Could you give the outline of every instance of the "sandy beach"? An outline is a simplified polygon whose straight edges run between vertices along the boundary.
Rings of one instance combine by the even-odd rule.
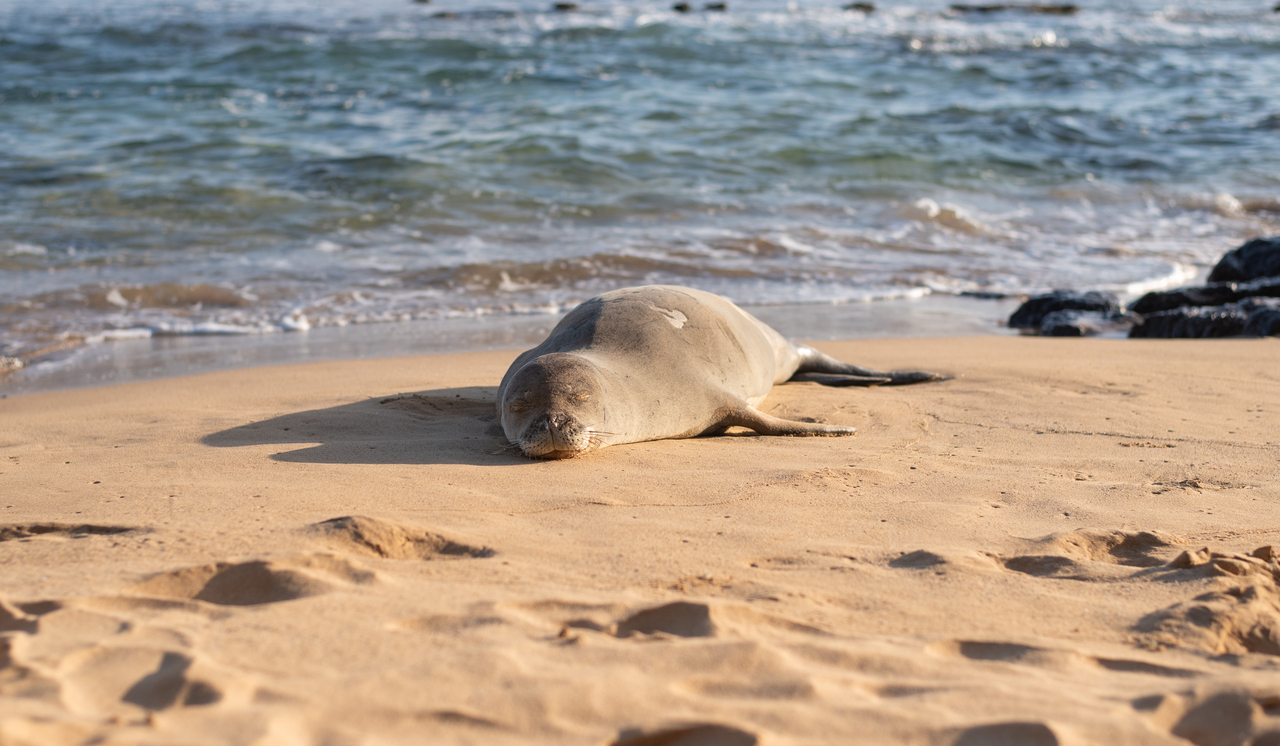
[[[1280,340],[1144,341],[982,337],[817,343],[828,354],[869,366],[942,370],[954,379],[920,386],[848,390],[803,383],[778,386],[761,408],[775,415],[858,426],[854,438],[765,438],[749,433],[613,447],[570,462],[530,462],[512,449],[495,425],[492,394],[517,350],[246,369],[1,400],[0,411],[0,744],[228,744],[341,746],[399,744],[939,744],[1176,744],[1264,746],[1280,743],[1280,547],[1280,433]]]

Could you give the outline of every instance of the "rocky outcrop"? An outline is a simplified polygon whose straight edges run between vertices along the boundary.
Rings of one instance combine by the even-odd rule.
[[[1088,336],[1127,329],[1130,338],[1199,338],[1237,336],[1280,336],[1280,237],[1253,239],[1226,253],[1211,271],[1208,284],[1148,293],[1127,308],[1108,292],[1059,290],[1028,298],[1008,320],[1008,326],[1044,336]]]
[[[1209,284],[1146,294],[1131,306],[1131,310],[1140,315],[1143,319],[1130,330],[1129,337],[1196,338],[1234,336],[1280,336],[1280,237],[1253,239],[1226,253],[1210,272]]]
[[[1268,324],[1268,320],[1280,313],[1280,300],[1268,298],[1249,298],[1237,303],[1214,306],[1187,306],[1145,315],[1129,332],[1129,338],[1205,338],[1235,336],[1245,334],[1247,329],[1252,330],[1273,329],[1276,322]],[[1266,333],[1250,336],[1264,336]]]

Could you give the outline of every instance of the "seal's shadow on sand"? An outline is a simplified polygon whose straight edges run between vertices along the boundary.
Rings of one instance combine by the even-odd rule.
[[[216,447],[305,444],[311,446],[272,454],[272,460],[299,463],[361,464],[439,464],[506,465],[531,463],[506,439],[498,423],[494,403],[496,387],[461,387],[387,396],[334,407],[287,414],[213,433],[200,439],[203,444]]]

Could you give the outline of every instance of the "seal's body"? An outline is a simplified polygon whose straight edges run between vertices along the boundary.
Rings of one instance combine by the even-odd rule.
[[[853,428],[778,419],[756,409],[775,383],[783,383],[799,373],[829,374],[813,378],[831,385],[903,384],[936,379],[937,375],[923,372],[880,373],[837,361],[809,347],[794,344],[720,295],[676,286],[645,286],[616,290],[588,300],[566,315],[541,345],[520,355],[507,371],[498,390],[497,409],[506,436],[532,458],[567,458],[609,445],[659,439],[692,437],[742,425],[764,435],[849,435]]]

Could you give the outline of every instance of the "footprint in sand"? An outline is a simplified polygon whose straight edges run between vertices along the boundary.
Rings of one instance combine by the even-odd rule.
[[[1147,715],[1152,725],[1198,746],[1277,746],[1280,742],[1280,696],[1273,688],[1261,691],[1237,687],[1205,687],[1189,693],[1172,693],[1140,698],[1133,703],[1134,709]]]
[[[1068,661],[1073,654],[1062,651],[1055,651],[1014,643],[956,640],[933,643],[927,649],[930,653],[944,657],[960,657],[976,661],[992,661],[1026,663],[1041,665],[1051,664],[1060,665]]]
[[[635,634],[648,635],[659,633],[679,637],[712,637],[716,632],[716,628],[712,621],[710,607],[706,604],[686,602],[675,602],[653,608],[643,610],[625,618],[616,624],[613,631],[614,636],[625,638]]]
[[[128,533],[143,530],[134,527],[122,526],[107,526],[87,524],[69,524],[47,522],[43,523],[33,523],[0,525],[0,541],[27,540],[37,537],[43,537],[59,539],[76,539],[98,535],[112,535]]]
[[[465,544],[425,530],[380,519],[362,516],[346,516],[332,519],[308,526],[306,531],[318,535],[328,544],[336,548],[369,556],[400,560],[422,560],[452,558],[488,558],[496,553],[490,548]]]
[[[1049,726],[1038,722],[1006,722],[1004,723],[987,724],[965,729],[959,733],[950,746],[1058,746],[1060,740]]]
[[[890,567],[902,569],[924,569],[947,564],[947,560],[940,555],[926,550],[918,550],[904,554],[888,563]]]
[[[748,607],[734,604],[712,605],[701,603],[678,601],[636,612],[620,620],[605,630],[619,638],[677,637],[684,638],[712,637],[724,634],[754,636],[766,631],[819,635],[827,634],[822,630],[806,624],[759,612]],[[569,622],[567,626],[586,626]]]
[[[175,705],[188,706],[202,706],[217,703],[222,699],[222,692],[215,686],[207,682],[187,678],[187,673],[193,662],[190,657],[177,652],[165,652],[156,670],[135,682],[125,693],[121,700],[152,710],[166,709]]]
[[[101,599],[74,599],[2,605],[8,616],[34,617],[37,624],[23,634],[0,634],[0,698],[19,697],[30,703],[42,701],[81,715],[138,718],[146,711],[213,705],[230,698],[240,705],[249,702],[255,689],[245,678],[183,652],[191,643],[189,636],[177,630],[135,623],[91,610]],[[1,733],[0,742],[7,742]]]
[[[187,599],[227,606],[250,606],[294,600],[326,593],[341,584],[367,584],[376,580],[375,574],[335,555],[311,555],[290,559],[208,564],[159,574],[128,589],[134,595],[174,599]]]
[[[637,729],[627,730],[619,734],[618,738],[611,742],[609,746],[756,746],[759,742],[758,737],[747,731],[723,725],[713,724],[695,724],[645,731]]]
[[[1131,574],[1129,571],[1119,572],[1120,568],[1152,568],[1165,564],[1176,546],[1181,542],[1175,537],[1158,532],[1130,532],[1115,530],[1082,529],[1075,531],[1053,534],[1032,542],[1025,553],[1000,559],[1001,564],[1007,569],[1032,576],[1076,580],[1099,580]]]
[[[1156,567],[1168,560],[1160,555],[1170,553],[1171,548],[1181,543],[1176,537],[1156,531],[1129,532],[1117,530],[1082,529],[1064,533],[1051,535],[1038,542],[1041,546],[1058,548],[1064,555],[1080,559],[1136,567]]]
[[[927,550],[921,549],[903,554],[889,561],[887,566],[897,569],[922,570],[931,570],[936,574],[944,574],[949,570],[962,570],[983,572],[996,569],[996,564],[988,553],[970,552],[951,553],[946,555]]]
[[[1202,675],[1198,671],[1171,667],[1139,660],[1096,657],[1070,650],[1059,650],[1006,642],[951,640],[931,644],[926,649],[929,653],[942,657],[959,657],[974,661],[984,661],[1033,666],[1056,670],[1095,667],[1118,673],[1127,673],[1168,678],[1190,678]]]
[[[62,701],[71,712],[93,715],[126,715],[137,710],[158,711],[181,707],[202,707],[219,704],[231,699],[238,704],[248,703],[255,689],[241,678],[182,652],[130,647],[95,646],[68,655],[60,662],[57,674],[62,683]]]

